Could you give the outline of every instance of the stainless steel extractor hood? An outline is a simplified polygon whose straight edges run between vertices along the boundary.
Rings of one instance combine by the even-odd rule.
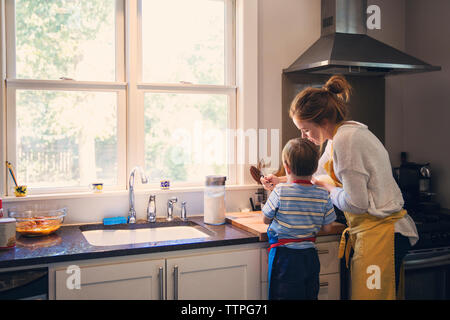
[[[366,24],[367,16],[367,0],[321,0],[321,37],[289,67],[283,70],[286,73],[333,74],[377,76],[435,71],[441,70],[441,67],[431,65],[379,41],[367,35],[367,28]]]

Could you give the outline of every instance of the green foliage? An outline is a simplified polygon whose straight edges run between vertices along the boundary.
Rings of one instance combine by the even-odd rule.
[[[68,76],[76,67],[82,58],[78,48],[81,41],[94,39],[96,35],[113,10],[114,6],[114,0],[16,0],[16,41],[18,78],[47,79],[58,79],[63,76]]]
[[[77,94],[73,92],[38,90],[17,90],[16,100],[18,157],[18,176],[30,185],[62,183],[66,185],[78,185],[80,180],[80,150],[86,147],[83,143],[86,139],[80,137],[86,134],[86,129],[92,127],[96,128],[94,135],[90,134],[90,140],[95,139],[97,146],[100,150],[109,146],[112,140],[117,140],[116,134],[117,111],[111,112],[110,105],[99,105],[97,110],[92,110],[90,100],[97,98],[92,93]],[[79,45],[88,40],[94,40],[98,33],[114,15],[115,0],[16,0],[16,60],[17,78],[28,79],[58,79],[63,76],[70,77],[84,57]],[[112,159],[96,159],[95,152],[89,155],[100,169],[108,166],[108,162],[117,163],[117,153]],[[83,120],[80,125],[80,114]]]

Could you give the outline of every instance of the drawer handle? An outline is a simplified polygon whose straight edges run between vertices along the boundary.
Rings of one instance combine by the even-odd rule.
[[[317,250],[318,254],[329,254],[329,250],[318,250],[318,252]]]
[[[328,287],[329,283],[327,282],[323,282],[318,285],[321,287]]]
[[[176,264],[174,267],[174,300],[178,300],[178,267]]]
[[[163,300],[163,268],[161,267],[159,267],[159,297],[160,295],[159,299],[162,300]]]

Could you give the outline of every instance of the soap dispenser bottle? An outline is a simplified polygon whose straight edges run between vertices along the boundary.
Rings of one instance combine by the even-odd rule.
[[[147,221],[150,222],[156,222],[156,206],[155,195],[150,195],[147,210]]]

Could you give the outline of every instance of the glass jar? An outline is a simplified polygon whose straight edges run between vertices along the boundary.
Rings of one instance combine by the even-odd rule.
[[[216,225],[220,225],[225,223],[225,186],[226,176],[207,176],[205,185],[204,194],[204,222],[207,224]]]

